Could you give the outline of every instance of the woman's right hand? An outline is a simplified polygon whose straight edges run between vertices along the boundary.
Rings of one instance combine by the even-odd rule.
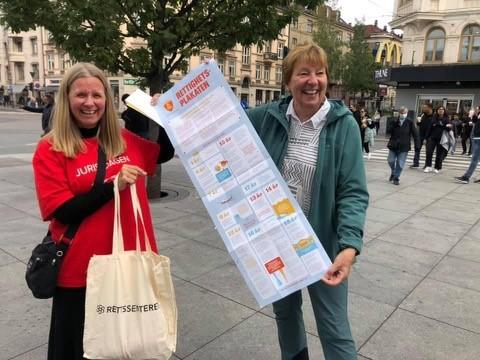
[[[139,176],[145,176],[148,174],[144,170],[139,167],[135,165],[124,164],[121,169],[118,175],[118,187],[120,191],[124,190],[127,185],[135,184]]]

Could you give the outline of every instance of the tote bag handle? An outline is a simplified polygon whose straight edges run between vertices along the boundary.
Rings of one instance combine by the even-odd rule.
[[[149,238],[147,233],[143,216],[142,211],[138,197],[136,186],[136,183],[130,185],[130,190],[134,215],[135,219],[136,227],[136,235],[137,251],[141,251],[140,244],[139,235],[140,227],[143,231],[145,244],[145,249],[148,253],[152,251]],[[142,225],[140,226],[139,219]]]
[[[114,220],[113,235],[112,254],[117,254],[120,252],[124,252],[124,242],[121,222],[120,195],[118,187],[118,174],[114,180]],[[139,232],[140,228],[139,219],[141,222],[141,227],[143,230],[145,242],[145,249],[150,252],[152,251],[149,239],[145,228],[142,211],[139,202],[135,184],[129,185],[132,202],[132,206],[135,219],[136,229],[136,251],[141,251]]]

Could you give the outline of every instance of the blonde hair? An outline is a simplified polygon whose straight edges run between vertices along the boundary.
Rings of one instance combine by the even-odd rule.
[[[285,85],[289,85],[288,84],[292,76],[293,70],[295,65],[298,61],[302,61],[309,64],[324,68],[328,79],[329,78],[328,71],[328,60],[327,55],[323,48],[315,44],[311,43],[306,43],[296,47],[288,53],[283,62],[283,80]]]
[[[71,158],[75,157],[78,153],[86,150],[80,131],[70,110],[68,95],[74,82],[81,78],[94,77],[100,80],[104,88],[105,94],[105,111],[100,120],[97,135],[99,145],[104,149],[108,159],[112,158],[119,155],[125,151],[125,144],[121,135],[121,129],[113,103],[113,97],[106,78],[103,72],[93,64],[87,63],[77,63],[71,67],[63,79],[60,86],[58,97],[52,116],[52,131],[47,135],[52,144],[53,150],[63,152],[67,157]]]

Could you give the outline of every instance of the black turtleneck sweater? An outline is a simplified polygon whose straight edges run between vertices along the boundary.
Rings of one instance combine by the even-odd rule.
[[[95,184],[88,192],[77,195],[60,206],[53,212],[53,217],[65,224],[79,223],[85,218],[93,213],[101,207],[107,202],[113,198],[113,182],[106,182],[99,185]],[[174,154],[174,149],[164,129],[160,127],[157,143],[161,145],[161,151],[156,163],[162,163],[171,159]],[[98,127],[87,129],[80,128],[82,138],[91,138],[97,136]]]

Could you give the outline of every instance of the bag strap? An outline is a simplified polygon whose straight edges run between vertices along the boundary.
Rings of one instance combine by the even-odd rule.
[[[114,180],[114,223],[112,245],[112,254],[115,255],[124,251],[124,242],[121,221],[121,209],[119,188],[118,187],[119,175],[117,175]],[[140,231],[143,231],[145,243],[145,252],[152,252],[152,250],[149,237],[146,230],[143,216],[138,197],[135,183],[128,186],[130,193],[132,204],[132,210],[133,210],[136,227],[136,245],[135,247],[136,251],[141,251],[140,238]]]
[[[102,184],[104,180],[106,172],[106,155],[100,144],[98,144],[97,167],[97,171],[96,176],[94,182],[94,186],[98,186]],[[66,239],[69,244],[72,241],[80,225],[80,221],[79,223],[70,224],[65,232],[60,239],[60,243],[65,243],[64,239]]]

